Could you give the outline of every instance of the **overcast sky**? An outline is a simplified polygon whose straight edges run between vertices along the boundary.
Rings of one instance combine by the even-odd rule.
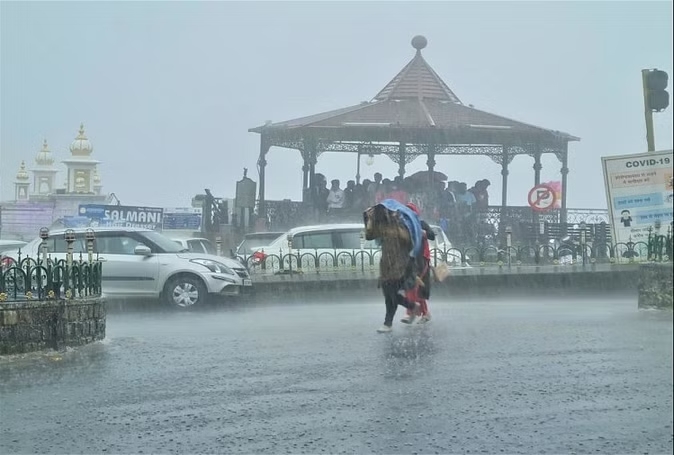
[[[579,136],[582,142],[570,144],[568,207],[606,207],[600,156],[646,152],[640,69],[658,67],[672,75],[672,2],[633,2],[473,2],[467,3],[329,2],[181,2],[0,2],[0,149],[1,201],[13,198],[13,181],[22,158],[30,165],[46,137],[57,160],[68,158],[68,147],[83,121],[100,165],[105,192],[114,192],[125,205],[188,206],[192,196],[209,187],[217,196],[232,197],[245,166],[255,181],[259,136],[246,131],[269,120],[280,121],[356,104],[372,98],[415,55],[409,40],[418,33],[429,39],[423,56],[465,104],[514,119]],[[300,198],[302,162],[298,151],[274,148],[268,154],[267,199]],[[500,167],[485,157],[439,157],[435,168],[471,185],[480,178],[489,178],[492,203],[500,201]],[[532,158],[520,155],[511,164],[509,203],[523,206],[533,181]],[[323,154],[316,169],[331,178],[354,179],[356,155]],[[672,149],[672,107],[655,116],[656,149]],[[386,157],[377,157],[373,166],[362,165],[364,178],[378,170],[393,178],[398,167]],[[543,181],[560,179],[559,162],[552,154],[543,158]],[[408,167],[408,172],[424,169],[426,160],[420,157]]]

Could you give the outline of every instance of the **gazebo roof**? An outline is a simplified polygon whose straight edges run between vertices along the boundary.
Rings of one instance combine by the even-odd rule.
[[[519,145],[537,143],[544,149],[552,147],[551,151],[570,141],[576,141],[580,139],[569,134],[524,123],[463,105],[460,100],[424,59],[421,52],[427,43],[425,37],[417,36],[411,41],[416,53],[412,59],[371,101],[331,111],[277,123],[271,123],[248,130],[268,137],[271,145],[285,146],[310,138],[326,142],[357,141],[384,141],[414,143],[457,144],[506,144]]]

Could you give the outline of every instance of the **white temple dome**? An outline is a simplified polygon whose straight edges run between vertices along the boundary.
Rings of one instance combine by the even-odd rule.
[[[36,164],[42,166],[50,166],[54,164],[54,159],[49,149],[46,138],[43,143],[42,149],[37,153],[35,160]]]
[[[71,154],[74,156],[88,156],[92,154],[93,148],[85,133],[83,124],[81,124],[78,136],[76,138],[72,143],[70,147]]]
[[[16,175],[16,180],[19,181],[28,181],[29,179],[29,175],[26,169],[25,165],[25,161],[22,161],[18,172]]]

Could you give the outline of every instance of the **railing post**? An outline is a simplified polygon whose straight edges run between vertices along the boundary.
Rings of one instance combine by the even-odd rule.
[[[92,264],[93,260],[93,249],[95,237],[95,234],[93,229],[90,228],[85,231],[85,237],[87,245],[88,261],[89,264]]]
[[[511,264],[511,258],[512,236],[512,227],[508,225],[505,229],[506,237],[506,252],[508,261],[508,265],[510,268]]]
[[[580,235],[580,245],[582,249],[582,262],[583,266],[585,265],[586,261],[586,224],[583,220],[579,225],[581,230]]]

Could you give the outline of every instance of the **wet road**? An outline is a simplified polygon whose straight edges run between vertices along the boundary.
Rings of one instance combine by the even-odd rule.
[[[405,326],[397,322],[393,334],[374,333],[384,315],[383,301],[375,294],[366,300],[352,296],[283,305],[244,303],[187,314],[144,312],[108,315],[108,337],[104,342],[60,354],[37,354],[0,360],[0,453],[494,453],[672,453],[672,313],[636,311],[636,295],[542,300],[530,299],[434,300],[430,306],[435,319],[427,326]]]

